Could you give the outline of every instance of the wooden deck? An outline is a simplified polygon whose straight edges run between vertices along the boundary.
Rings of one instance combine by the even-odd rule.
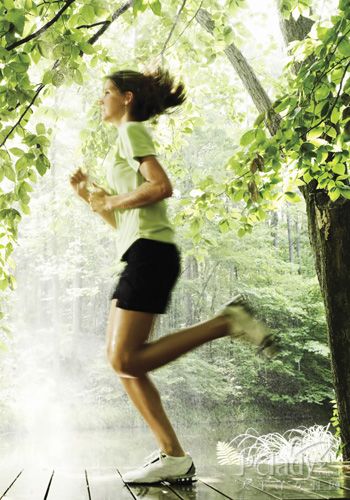
[[[187,485],[171,485],[165,482],[155,486],[139,485],[124,485],[121,475],[129,469],[110,468],[73,471],[69,469],[42,469],[33,467],[20,470],[3,469],[0,473],[0,499],[15,500],[114,500],[137,499],[176,499],[217,500],[226,498],[238,500],[298,499],[350,499],[350,462],[335,462],[314,464],[310,466],[295,464],[260,465],[256,467],[225,466],[215,465],[197,471],[197,481]]]

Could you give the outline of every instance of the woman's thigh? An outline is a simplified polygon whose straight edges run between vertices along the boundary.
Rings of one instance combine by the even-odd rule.
[[[148,339],[152,331],[157,314],[123,309],[117,307],[117,300],[112,299],[107,328],[107,350],[109,360],[114,367],[118,366],[135,351],[139,349]]]

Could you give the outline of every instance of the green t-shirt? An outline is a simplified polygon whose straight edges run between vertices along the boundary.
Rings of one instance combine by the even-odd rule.
[[[118,136],[115,147],[111,149],[106,167],[106,179],[112,194],[121,194],[133,191],[146,181],[139,170],[140,163],[134,158],[157,154],[151,135],[143,122],[127,121],[118,126]],[[136,239],[141,237],[170,243],[174,243],[174,229],[168,218],[165,199],[149,205],[132,209],[121,209],[115,210],[115,216],[117,228],[117,250],[119,259]]]

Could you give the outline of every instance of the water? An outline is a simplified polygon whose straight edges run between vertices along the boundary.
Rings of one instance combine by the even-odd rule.
[[[158,447],[152,433],[146,427],[136,428],[117,428],[114,430],[70,431],[59,429],[39,434],[37,430],[33,433],[10,434],[3,433],[0,437],[0,453],[2,466],[14,466],[21,468],[31,465],[53,468],[57,467],[71,469],[92,468],[127,467],[142,463],[142,459]],[[248,427],[254,427],[260,435],[271,432],[282,432],[305,423],[284,420],[278,421],[241,422],[223,423],[211,428],[206,425],[193,423],[187,428],[176,428],[176,432],[185,451],[189,451],[195,460],[195,464],[199,467],[218,463],[216,455],[216,446],[218,441],[228,442],[236,436],[247,431]],[[316,422],[309,421],[310,426]],[[328,422],[317,422],[323,425]]]

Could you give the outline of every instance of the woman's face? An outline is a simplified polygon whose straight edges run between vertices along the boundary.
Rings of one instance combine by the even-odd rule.
[[[132,92],[126,92],[126,94],[122,94],[112,81],[113,80],[106,79],[104,86],[103,96],[98,102],[101,106],[102,120],[108,122],[119,124],[123,116],[127,114],[128,108],[128,98],[127,94]]]

